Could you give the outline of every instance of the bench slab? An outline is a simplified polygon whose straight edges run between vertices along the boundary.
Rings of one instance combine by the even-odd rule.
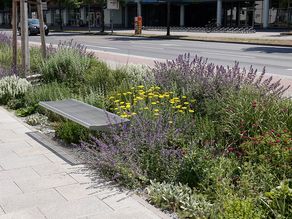
[[[106,130],[112,125],[117,125],[123,123],[129,123],[129,120],[122,118],[115,114],[108,112],[107,111],[93,106],[74,99],[67,99],[69,100],[53,101],[46,101],[40,102],[40,105],[46,109],[51,111],[66,118],[79,124],[91,130]]]

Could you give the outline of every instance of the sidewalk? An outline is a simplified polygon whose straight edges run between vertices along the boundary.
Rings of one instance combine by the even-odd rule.
[[[178,32],[171,31],[171,36],[169,37],[165,36],[167,31],[159,31],[143,30],[141,36],[148,37],[173,38],[172,39],[201,41],[220,42],[238,43],[251,44],[269,45],[280,46],[292,46],[292,35],[281,35],[281,32],[261,32],[242,34],[244,33],[217,33],[195,32],[184,32],[176,31]],[[116,35],[123,35],[134,36],[133,31],[125,30],[118,30],[113,33]]]
[[[33,131],[0,106],[0,212],[0,219],[8,218],[39,219],[44,218],[69,219],[73,219],[77,218],[81,219],[115,219],[117,218],[122,219],[167,218],[167,216],[138,197],[130,193],[123,192],[105,182],[84,165],[78,165],[72,166],[28,136],[26,133]]]
[[[166,36],[166,30],[142,30],[142,35],[134,35],[134,30],[130,30],[126,29],[125,30],[117,29],[119,30],[114,30],[113,35],[124,36],[137,36],[153,38],[165,38],[174,39],[189,40],[200,41],[223,42],[235,43],[254,44],[266,45],[283,46],[292,46],[292,32],[285,32],[274,30],[264,31],[260,30],[255,33],[219,33],[213,32],[209,33],[203,32],[199,32],[171,30],[171,36]],[[67,28],[66,27],[65,32],[72,32],[88,34],[100,34],[99,29],[92,29],[90,33],[85,27],[80,29],[76,28],[73,29]],[[107,30],[104,34],[111,34],[111,32]]]

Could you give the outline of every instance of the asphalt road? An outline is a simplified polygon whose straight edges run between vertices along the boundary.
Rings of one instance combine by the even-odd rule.
[[[188,53],[204,57],[218,65],[233,65],[235,61],[239,61],[240,66],[248,68],[252,65],[255,69],[256,68],[260,73],[265,66],[267,73],[275,74],[281,76],[292,77],[292,47],[287,47],[267,46],[257,45],[225,43],[190,41],[146,38],[136,37],[116,36],[86,35],[70,33],[51,33],[46,39],[46,43],[58,44],[59,41],[70,40],[72,39],[76,42],[84,44],[90,49],[100,51],[104,51],[118,54],[131,55],[156,59],[171,59],[176,58],[179,54]],[[30,41],[35,42],[40,42],[40,36],[30,36]]]

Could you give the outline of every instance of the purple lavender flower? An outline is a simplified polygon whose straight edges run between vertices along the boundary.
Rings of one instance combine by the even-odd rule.
[[[93,52],[89,52],[87,51],[87,47],[84,45],[73,41],[73,39],[72,39],[68,41],[59,41],[59,42],[57,46],[58,47],[54,47],[51,43],[47,48],[47,53],[48,57],[52,55],[61,50],[67,49],[76,51],[77,52],[82,56],[86,56],[90,58],[94,56],[94,54]]]
[[[174,88],[181,92],[185,92],[193,95],[199,99],[201,97],[212,97],[217,94],[219,94],[230,88],[237,90],[241,89],[241,87],[248,85],[262,90],[266,93],[281,96],[289,87],[281,86],[280,81],[273,82],[272,77],[265,79],[265,68],[262,73],[258,76],[257,71],[251,66],[248,70],[244,68],[240,68],[237,61],[232,67],[217,66],[212,63],[208,63],[208,60],[201,57],[196,56],[192,59],[190,54],[189,54],[180,55],[174,60],[163,62],[155,62],[155,67],[151,70],[154,74],[155,80],[159,85],[168,89],[172,89]]]
[[[1,32],[0,33],[0,46],[11,46],[12,44],[12,38],[5,33]]]
[[[131,176],[136,179],[149,179],[166,180],[170,177],[175,177],[177,168],[180,164],[183,158],[183,141],[183,137],[192,127],[189,121],[183,119],[173,118],[173,115],[167,113],[160,116],[155,119],[151,119],[144,115],[135,116],[131,120],[131,124],[124,126],[112,126],[108,133],[104,134],[99,138],[92,138],[91,143],[83,143],[82,146],[96,150],[95,156],[96,155],[95,163],[98,167],[111,173],[113,178],[116,179],[119,177],[125,177],[125,171],[129,171]],[[174,122],[171,124],[169,123],[169,119]]]

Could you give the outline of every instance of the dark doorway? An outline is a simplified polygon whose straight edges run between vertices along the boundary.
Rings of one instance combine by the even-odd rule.
[[[161,4],[142,4],[142,11],[143,25],[146,26],[166,26],[167,8],[167,7],[165,3]],[[173,26],[179,26],[179,22],[180,10],[179,6],[174,4],[171,4],[171,16],[170,25]]]
[[[205,3],[201,2],[199,3],[188,5],[185,6],[185,26],[190,27],[202,27],[209,23],[208,22],[216,19],[216,2],[209,2]]]

